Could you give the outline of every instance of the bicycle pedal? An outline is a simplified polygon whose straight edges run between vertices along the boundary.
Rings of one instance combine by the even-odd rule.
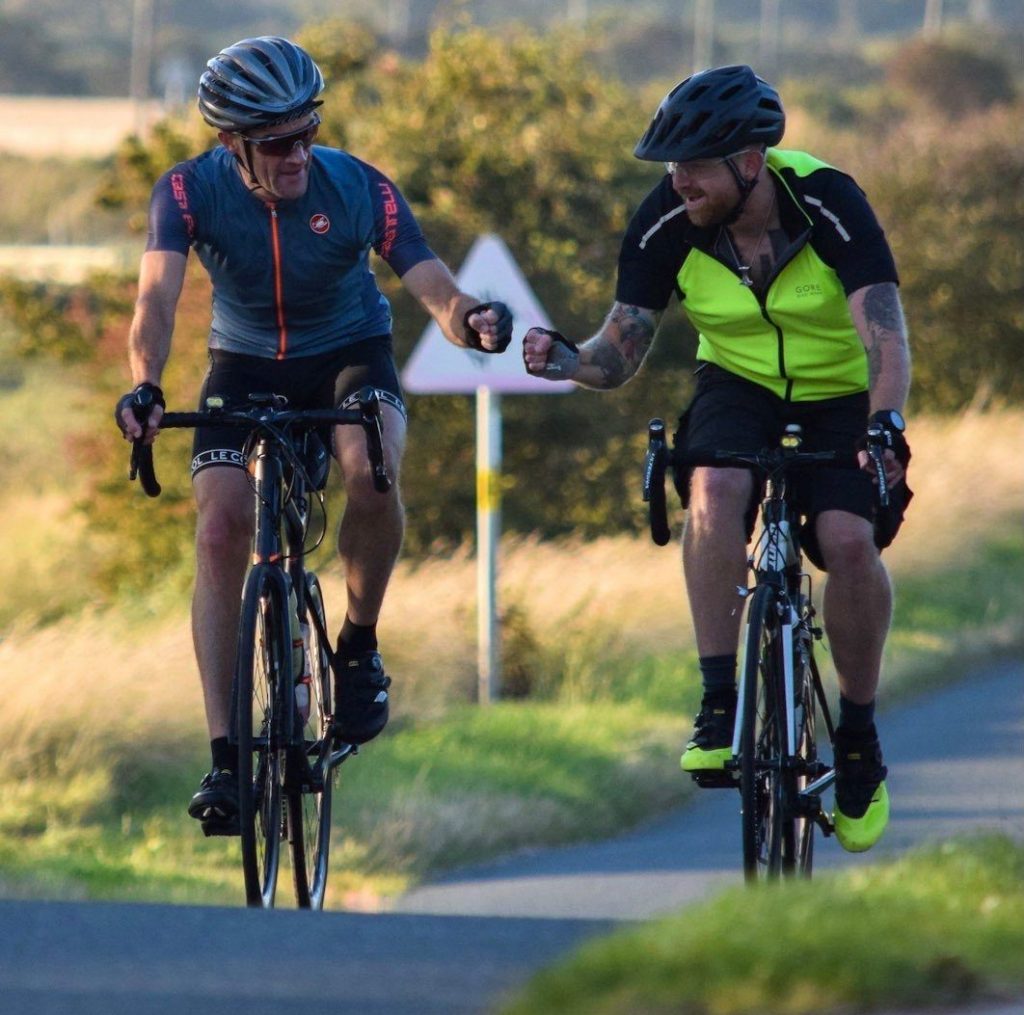
[[[240,836],[241,833],[239,819],[221,818],[219,817],[201,821],[201,826],[205,837],[226,836]]]
[[[727,771],[717,770],[709,770],[702,772],[690,772],[692,779],[700,788],[725,788],[732,789],[737,786],[737,781],[733,774]]]

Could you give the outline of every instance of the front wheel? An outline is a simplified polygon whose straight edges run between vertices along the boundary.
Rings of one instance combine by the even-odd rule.
[[[310,674],[308,716],[305,721],[301,741],[288,758],[294,774],[286,780],[288,825],[296,903],[301,908],[322,909],[326,890],[331,830],[331,809],[336,770],[327,764],[333,744],[328,734],[329,718],[332,713],[332,679],[328,647],[321,632],[327,631],[321,587],[315,575],[308,573],[306,577],[306,593]]]
[[[814,771],[817,760],[816,725],[816,695],[810,654],[812,648],[808,641],[807,656],[798,667],[795,675],[796,703],[794,714],[794,722],[796,733],[797,763],[790,798],[795,806],[799,795],[811,781],[808,773]],[[806,804],[798,809],[793,822],[793,841],[792,869],[798,874],[809,878],[812,870],[815,828],[816,824],[811,806]]]
[[[235,687],[236,724],[239,758],[239,807],[242,859],[247,905],[271,909],[274,903],[279,865],[282,827],[282,781],[284,773],[284,742],[280,688],[287,683],[291,673],[288,605],[282,584],[272,571],[256,568],[250,574],[243,597]]]
[[[776,591],[764,584],[755,590],[749,607],[740,705],[742,712],[739,754],[744,875],[747,881],[778,877],[782,870],[785,853],[784,784],[782,765],[785,751],[781,627]]]

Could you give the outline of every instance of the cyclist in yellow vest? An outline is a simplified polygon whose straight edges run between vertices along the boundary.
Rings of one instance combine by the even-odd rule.
[[[839,842],[850,851],[869,849],[888,823],[889,801],[874,713],[883,647],[891,619],[892,590],[878,550],[892,540],[909,497],[904,471],[909,457],[902,414],[910,383],[910,356],[892,252],[863,193],[849,176],[803,152],[779,150],[786,118],[778,92],[745,65],[698,72],[668,93],[634,152],[638,159],[667,163],[667,173],[638,207],[621,245],[615,303],[597,333],[578,346],[557,332],[532,328],[523,344],[528,372],[601,390],[625,384],[641,367],[673,291],[699,335],[695,393],[676,434],[676,449],[756,450],[776,444],[785,423],[802,425],[806,450],[854,451],[871,421],[881,423],[887,433],[886,476],[895,491],[895,510],[884,515],[878,509],[871,467],[862,451],[860,469],[817,469],[799,495],[806,517],[805,550],[830,575],[824,594],[825,621],[841,691],[836,741],[835,827]],[[676,469],[676,484],[689,510],[683,540],[684,569],[704,687],[702,705],[681,762],[687,773],[721,769],[730,755],[736,703],[737,647],[741,620],[735,589],[746,585],[746,553],[760,492],[747,468]]]

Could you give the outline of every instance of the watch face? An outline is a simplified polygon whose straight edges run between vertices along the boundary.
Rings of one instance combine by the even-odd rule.
[[[872,419],[874,422],[879,423],[888,429],[898,431],[902,433],[905,429],[905,422],[901,414],[895,410],[880,410],[873,414]]]

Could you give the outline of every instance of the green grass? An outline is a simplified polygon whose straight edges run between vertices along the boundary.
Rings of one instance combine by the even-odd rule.
[[[911,853],[894,862],[810,881],[735,889],[683,913],[592,942],[567,961],[539,975],[503,1015],[802,1015],[953,1004],[986,997],[1019,996],[1024,989],[1024,847],[1001,836],[952,842]]]
[[[517,847],[600,837],[681,801],[688,789],[680,780],[663,778],[663,766],[682,733],[682,721],[631,707],[507,704],[456,711],[444,722],[390,732],[342,767],[331,881],[332,901],[339,904],[353,891],[374,898],[400,891],[414,881],[462,862],[493,856]],[[5,893],[230,903],[241,901],[237,840],[203,840],[183,809],[206,759],[162,753],[148,765],[144,748],[119,745],[111,752],[117,761],[82,757],[72,772],[53,770],[6,787],[0,811],[0,871]]]
[[[893,625],[886,651],[886,668],[882,691],[885,701],[895,701],[961,677],[967,669],[989,658],[1018,652],[1024,645],[1024,525],[1021,519],[1008,519],[1006,524],[972,549],[971,556],[927,576],[902,574],[897,582]]]

